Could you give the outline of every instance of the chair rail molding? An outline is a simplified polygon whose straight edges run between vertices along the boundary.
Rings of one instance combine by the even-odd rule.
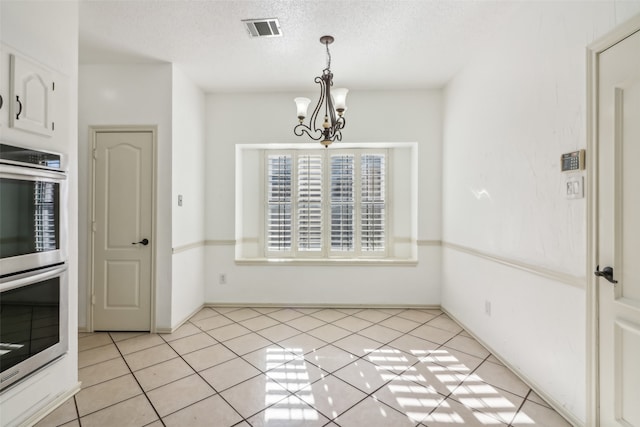
[[[491,254],[490,253],[465,246],[449,242],[443,242],[442,246],[456,251],[461,252],[497,263],[516,269],[540,276],[549,279],[583,289],[586,289],[586,277],[579,277],[562,272],[534,265],[517,260]]]

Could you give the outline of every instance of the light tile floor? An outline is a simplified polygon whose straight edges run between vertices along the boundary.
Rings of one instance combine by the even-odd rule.
[[[449,427],[456,426],[569,426],[565,420],[458,325],[439,310],[395,309],[225,308],[203,308],[173,334],[123,333],[79,334],[79,375],[83,388],[79,393],[36,425],[42,426],[165,426],[170,427],[223,426],[385,426]]]

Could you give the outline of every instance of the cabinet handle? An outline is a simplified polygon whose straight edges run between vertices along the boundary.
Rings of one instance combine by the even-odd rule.
[[[1,95],[0,96],[0,110],[2,107],[3,103],[3,99]]]
[[[19,98],[19,95],[16,96],[16,101],[17,101],[19,105],[19,109],[17,115],[16,114],[16,119],[19,120],[19,117],[22,111],[23,107],[22,103]]]

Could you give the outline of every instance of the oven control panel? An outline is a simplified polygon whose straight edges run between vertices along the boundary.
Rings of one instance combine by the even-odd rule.
[[[0,160],[14,163],[18,163],[53,169],[61,169],[61,155],[59,154],[33,150],[26,148],[13,146],[5,144],[0,144]]]

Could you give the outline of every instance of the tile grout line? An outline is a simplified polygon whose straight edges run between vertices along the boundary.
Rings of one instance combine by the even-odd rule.
[[[140,388],[141,393],[118,402],[116,402],[86,414],[81,417],[79,413],[79,410],[77,402],[76,395],[73,396],[76,406],[77,420],[81,427],[82,423],[81,418],[91,415],[139,396],[143,395],[148,399],[144,390],[136,378],[134,373],[129,366],[119,348],[118,348],[116,343],[111,336],[109,332],[105,332],[113,342],[104,346],[113,344],[118,352],[120,356],[90,365],[86,367],[92,366],[109,361],[119,359],[123,361],[130,373],[128,373],[105,380],[87,387],[88,388],[116,379],[121,378],[127,375],[131,374],[134,379]],[[161,420],[161,418],[149,400],[150,403],[159,420]]]
[[[395,375],[395,377],[387,381],[379,387],[370,393],[363,399],[359,401],[348,409],[342,412],[342,415],[352,409],[368,397],[370,397],[392,409],[396,412],[406,416],[405,414],[382,401],[380,401],[372,395],[377,392],[387,385],[392,381],[396,379],[406,372],[414,366],[421,362],[421,358],[417,358],[418,360],[412,365],[402,371],[401,373],[397,374],[395,372],[389,371],[391,373]],[[431,321],[440,316],[438,315],[428,321],[424,322],[420,325],[404,333],[399,337],[392,340],[386,343],[383,343],[380,348],[384,346],[389,346],[403,353],[404,351],[390,344],[394,341],[400,338],[405,336],[409,336],[424,340],[428,342],[432,342],[431,341],[411,335],[410,332],[422,326],[427,325]],[[436,391],[437,394],[444,397],[438,406],[437,406],[426,415],[425,418],[436,410],[453,393],[451,392],[446,396]],[[448,342],[457,336],[459,336],[462,331],[460,331],[442,344],[433,343],[437,345],[436,350],[442,348]],[[361,390],[348,382],[330,373],[332,375],[336,378],[357,389]],[[475,371],[490,355],[490,353],[474,370],[465,377],[465,379]],[[359,360],[364,359],[369,353],[368,353],[363,356],[359,357],[358,361]],[[409,380],[413,383],[423,387],[422,385],[412,380]],[[418,421],[416,425],[421,424],[423,420]],[[388,319],[388,318],[376,323],[377,324],[383,321]],[[335,371],[336,372],[345,367],[343,367]],[[398,315],[394,315],[390,317],[394,317]],[[377,366],[374,362],[369,362],[372,363]],[[385,326],[384,324],[379,326]]]
[[[443,402],[447,399],[451,399],[460,404],[466,407],[466,405],[458,400],[452,396],[454,391],[459,388],[462,383],[472,375],[486,362],[493,363],[488,361],[491,356],[491,352],[483,359],[481,363],[468,374],[465,377],[453,390],[451,390],[444,400],[435,408],[427,415],[430,415],[438,409]],[[487,416],[499,422],[508,426],[511,423],[505,423],[491,414],[472,408],[467,408],[473,412],[477,412]],[[480,381],[489,385],[495,387],[484,380],[480,379]],[[525,397],[521,405],[526,401]],[[508,392],[514,394],[506,390],[503,390]],[[498,388],[502,390],[501,388],[497,387]],[[522,397],[517,395],[515,396]],[[452,339],[456,337],[452,337]],[[441,347],[445,345],[443,344]],[[459,334],[455,335],[458,336]]]
[[[197,371],[188,361],[184,359],[183,355],[177,352],[166,339],[159,334],[161,339],[175,351],[178,355],[194,372],[197,375],[213,390],[215,394],[213,396],[218,396],[242,418],[242,420],[235,424],[243,423],[241,422],[246,422],[251,425],[248,421],[231,403],[227,401],[223,395],[222,397],[222,392],[227,389],[219,391],[206,380],[200,373],[200,371]],[[190,404],[171,413],[165,416],[169,416],[175,413],[185,409],[198,403],[211,397],[213,397],[209,396],[204,398]],[[215,345],[219,344],[226,348],[234,354],[235,354],[238,359],[242,357],[236,353],[232,350],[224,345],[224,344],[213,337],[210,337],[219,342]],[[169,383],[165,384],[166,385],[178,381],[184,378],[180,378]],[[221,364],[227,362],[222,362],[219,364],[213,366],[217,366]],[[212,347],[210,346],[204,347],[205,348]],[[203,330],[202,332],[206,334]],[[191,352],[186,354],[193,353]],[[196,325],[193,326],[197,327]],[[211,368],[205,368],[210,369]],[[194,350],[197,351],[199,350]],[[164,421],[163,424],[164,426]]]
[[[529,390],[518,408],[514,413],[514,415],[510,422],[508,424],[509,427],[512,427],[513,424],[516,419],[517,416],[520,412],[527,401],[533,390],[530,387]]]
[[[391,406],[385,402],[379,400],[373,395],[380,390],[388,385],[389,383],[398,378],[412,367],[421,362],[420,358],[412,365],[403,370],[401,373],[397,374],[395,372],[386,370],[395,376],[391,379],[385,382],[380,386],[371,392],[366,395],[363,399],[357,402],[346,410],[342,412],[342,415],[346,413],[368,398],[372,398],[381,404],[386,406],[396,412],[406,417],[406,414],[402,412]],[[423,339],[409,334],[411,332],[418,328],[427,324],[431,321],[440,316],[439,315],[425,322],[406,332],[402,335],[387,342],[382,344],[377,349],[381,348],[385,346],[389,346],[403,353],[404,351],[390,344],[394,341],[400,338],[408,335],[416,338]],[[346,381],[330,373],[329,375],[333,376],[337,379],[361,391],[362,390]],[[385,327],[385,325],[380,325],[380,323],[386,320],[399,315],[401,313],[398,313],[380,321],[373,324]],[[356,360],[363,360],[368,361],[364,358],[372,352],[369,352],[362,356]],[[333,372],[336,372],[342,369],[352,363],[351,361],[349,364]],[[410,381],[418,385],[425,387],[412,380]],[[437,395],[443,396],[442,394],[436,391]],[[421,424],[421,421],[417,421],[416,424],[417,425]],[[398,332],[403,332],[396,329],[390,328]],[[444,345],[443,344],[436,348],[437,350]],[[445,401],[446,396],[438,406],[439,407],[441,403]],[[459,333],[450,338],[451,340],[461,332]],[[377,366],[379,366],[373,362],[368,362]],[[437,407],[430,412],[427,416],[437,408]],[[341,415],[340,413],[339,415],[333,419],[335,419]],[[385,368],[379,367],[383,370]],[[376,341],[375,339],[372,341]],[[431,341],[425,340],[429,342]],[[341,349],[345,351],[347,350]]]
[[[76,398],[76,395],[73,396],[75,411],[76,411],[77,419],[79,426],[80,427],[82,427],[82,423],[80,418],[78,406]]]
[[[244,356],[255,351],[263,349],[271,345],[275,345],[279,347],[284,351],[286,351],[295,357],[296,355],[293,353],[289,352],[283,347],[277,343],[266,337],[262,335],[260,335],[258,331],[270,328],[268,327],[257,330],[250,330],[250,332],[246,334],[240,335],[236,337],[225,340],[225,342],[248,335],[251,333],[253,333],[265,339],[271,343],[271,344],[256,350],[251,351],[242,356],[224,344],[224,342],[217,339],[209,334],[208,331],[202,331],[216,340],[220,344],[236,355],[236,357],[242,360],[259,371],[259,374],[256,375],[244,380],[225,389],[218,393],[223,400],[230,406],[242,417],[244,421],[251,425],[248,420],[252,417],[275,405],[292,396],[296,396],[296,392],[292,392],[277,381],[267,377],[268,378],[275,382],[285,390],[288,394],[278,401],[271,404],[246,418],[230,403],[221,395],[221,393],[232,388],[251,380],[262,375],[266,375],[268,371],[275,369],[290,362],[285,362],[277,367],[265,371],[244,359]],[[264,314],[250,308],[254,312],[258,313],[256,316],[249,318],[241,320],[242,321],[254,319],[258,317],[265,316],[278,322],[278,325],[273,325],[269,327],[275,326],[282,325],[288,326],[280,320],[273,317],[269,316],[270,313]],[[234,324],[241,325],[239,326],[246,327],[243,325],[226,315],[226,314],[234,312],[233,311],[226,313],[220,313],[218,314],[230,320]],[[303,334],[304,332],[300,331],[300,333],[292,337],[286,338],[287,339]],[[303,313],[297,312],[302,315],[296,318],[307,316]],[[273,312],[282,311],[283,310],[277,310]],[[296,327],[291,327],[295,329],[299,331]]]
[[[148,396],[146,392],[140,383],[138,379],[132,370],[129,364],[122,353],[116,342],[111,335],[111,333],[108,333],[123,361],[129,370],[132,376],[140,388],[143,394],[156,415],[160,421],[163,427],[167,427],[166,426],[160,415]]]
[[[401,349],[397,349],[389,344],[403,336],[409,335],[409,331],[410,332],[426,324],[441,315],[436,316],[429,320],[420,324],[407,332],[398,331],[398,330],[384,325],[380,325],[380,323],[395,317],[399,317],[405,320],[414,320],[409,319],[405,319],[398,315],[407,310],[404,310],[396,314],[392,314],[387,317],[376,322],[371,322],[373,324],[367,327],[355,332],[349,330],[350,334],[335,341],[326,344],[329,345],[334,345],[335,347],[356,357],[355,360],[337,369],[333,372],[326,371],[319,366],[303,358],[307,362],[316,367],[324,372],[326,372],[327,376],[330,376],[362,392],[360,388],[337,376],[334,373],[359,360],[363,360],[376,366],[379,366],[373,362],[368,362],[366,359],[367,356],[374,351],[385,346],[390,346],[395,349],[404,353]],[[347,338],[352,336],[357,335],[371,340],[381,344],[375,349],[371,352],[366,353],[361,356],[354,354],[347,350],[333,344],[336,342]],[[369,328],[376,325],[386,327],[402,334],[402,335],[387,342],[381,342],[363,335],[358,334],[359,331]],[[349,407],[340,414],[332,418],[327,416],[316,408],[310,405],[308,405],[331,421],[328,423],[334,422],[340,415],[345,413],[352,409],[363,401],[370,397],[374,399],[378,402],[390,408],[394,411],[399,413],[403,415],[406,415],[394,408],[384,402],[377,400],[373,395],[392,381],[400,376],[402,374],[397,374],[393,371],[389,371],[381,367],[379,368],[383,369],[389,372],[395,376],[384,383],[376,389],[369,393],[365,393],[365,397],[357,402],[353,405]],[[348,315],[344,317],[331,322],[326,322],[326,324],[332,324],[336,321],[349,317],[354,317],[358,319],[365,320],[370,322],[369,320],[359,318],[352,315]],[[323,377],[307,385],[303,389],[315,383],[323,380]],[[406,372],[410,367],[402,371],[402,373]],[[302,400],[306,405],[306,401]],[[385,312],[384,312],[386,314],[390,314]]]
[[[250,418],[277,404],[278,403],[291,396],[295,396],[307,405],[312,408],[320,414],[331,421],[328,422],[331,423],[336,417],[332,418],[327,416],[319,410],[311,405],[308,404],[305,400],[301,399],[297,396],[297,393],[307,387],[317,382],[322,380],[323,378],[322,378],[310,383],[306,386],[294,392],[292,392],[277,381],[272,379],[274,381],[280,386],[284,388],[289,394],[289,395],[278,401],[257,412],[256,414],[252,414]],[[320,319],[314,316],[311,316],[312,312],[309,316],[310,316],[325,323],[326,324],[311,329],[308,331],[301,331],[293,326],[289,326],[299,331],[301,333],[285,339],[295,338],[294,337],[299,335],[306,334],[310,331],[323,327],[327,325],[332,325],[348,332],[350,333],[336,341],[350,337],[357,334],[357,332],[353,332],[344,328],[337,326],[333,325],[334,322],[348,317],[356,317],[350,314],[342,313],[346,315],[340,318],[333,321],[327,322],[326,320]],[[307,361],[303,356],[311,352],[302,354],[302,360],[315,366],[324,372],[326,372],[327,376],[332,376],[337,379],[347,384],[352,387],[356,388],[357,390],[361,390],[360,389],[347,382],[336,376],[335,376],[330,372],[324,370],[320,367],[312,363]],[[262,369],[256,368],[262,373],[257,375],[228,388],[231,388],[250,380],[260,375],[264,375],[271,370],[265,371],[260,370]],[[251,332],[255,333],[271,342],[274,345],[276,345],[286,351],[282,346],[268,338],[261,335],[255,331]],[[346,410],[341,413],[344,413],[351,409],[356,405],[366,399],[370,395],[366,395],[362,400],[358,401],[355,405],[350,407]],[[372,325],[367,327],[370,327],[379,323],[380,322],[388,319],[396,315],[390,315],[390,316],[377,322],[372,322]],[[267,313],[266,316],[273,319],[277,321],[281,324],[287,325],[280,320],[276,318],[270,316]],[[325,340],[319,339],[327,344],[320,348],[323,348],[329,345],[332,345],[332,342],[326,342]],[[353,355],[357,357],[355,361],[363,359],[367,355],[361,356]],[[231,320],[237,324],[240,324],[233,319],[226,316],[225,317]],[[339,347],[336,347],[345,352],[352,354],[346,350]],[[296,318],[299,318],[303,317],[308,315],[307,314],[301,313],[303,315]],[[286,362],[278,366],[279,367],[290,362]],[[294,353],[288,352],[295,356],[297,356]],[[383,342],[381,345],[382,346],[386,345]],[[239,355],[239,356],[243,360],[245,359]],[[354,362],[350,362],[349,364],[345,365],[346,366],[352,363]],[[255,367],[253,364],[249,363],[251,365]],[[260,315],[253,317],[259,317]],[[235,351],[234,354],[238,354]],[[294,319],[288,319],[291,320],[296,320]],[[310,335],[315,338],[317,337]],[[248,318],[244,320],[249,320]],[[364,318],[360,320],[365,320]],[[276,324],[272,326],[277,326]],[[293,309],[291,310],[298,311]],[[364,310],[360,310],[360,312]],[[268,328],[262,328],[267,329]],[[232,338],[230,339],[236,339]],[[278,369],[277,368],[272,369]],[[340,368],[341,369],[345,367]],[[280,311],[282,310],[277,310]],[[322,310],[317,310],[320,311]],[[384,313],[387,314],[389,313]],[[223,315],[225,314],[220,314]],[[242,326],[244,325],[239,325]],[[383,403],[385,402],[380,402]],[[396,408],[391,408],[394,409]]]

